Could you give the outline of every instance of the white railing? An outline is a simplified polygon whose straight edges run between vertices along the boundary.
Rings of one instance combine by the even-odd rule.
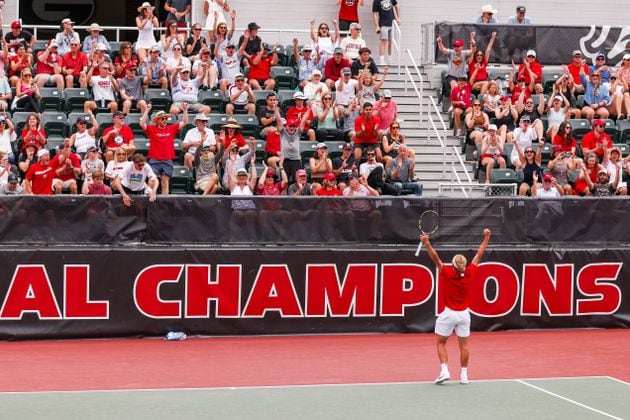
[[[404,74],[406,75],[405,80],[404,86],[405,90],[405,96],[408,92],[408,82],[411,82],[412,86],[416,92],[419,100],[419,125],[421,125],[422,121],[424,105],[424,98],[423,93],[424,79],[416,63],[410,50],[408,49],[406,50],[407,56],[406,54],[405,70]],[[410,60],[416,74],[412,74],[409,70],[409,66],[408,63]],[[418,76],[420,80],[420,87],[418,88],[414,79],[414,76]]]
[[[401,78],[401,62],[402,40],[402,32],[400,27],[396,20],[393,20],[392,25],[392,45],[396,52],[398,68],[398,77]]]
[[[452,193],[461,189],[466,199],[469,198],[493,196],[516,196],[518,185],[514,183],[512,184],[480,184],[476,182],[452,182],[450,183],[439,183],[438,188],[438,193],[441,195],[446,195],[447,191]]]

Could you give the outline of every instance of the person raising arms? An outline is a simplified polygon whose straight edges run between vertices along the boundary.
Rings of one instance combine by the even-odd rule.
[[[429,236],[425,234],[421,235],[420,240],[426,249],[429,256],[436,266],[444,283],[444,298],[445,308],[439,315],[436,322],[435,331],[437,338],[437,351],[441,366],[440,374],[435,380],[435,384],[441,384],[451,378],[448,368],[448,356],[446,348],[446,342],[454,330],[458,338],[460,353],[461,372],[460,383],[468,384],[468,375],[467,371],[469,359],[468,338],[470,334],[470,315],[469,311],[470,299],[470,289],[477,272],[477,266],[482,258],[490,239],[491,229],[483,229],[484,238],[469,266],[465,257],[459,253],[452,258],[452,266],[445,266],[429,241]]]

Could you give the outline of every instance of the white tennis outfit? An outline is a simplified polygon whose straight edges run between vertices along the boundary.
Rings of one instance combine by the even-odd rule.
[[[209,7],[207,16],[205,26],[209,30],[214,28],[214,12],[218,13],[216,24],[217,26],[221,23],[227,23],[225,17],[222,7],[217,4],[214,0],[205,0]]]
[[[454,330],[458,337],[466,337],[470,336],[470,328],[471,322],[470,313],[468,309],[460,311],[456,311],[449,308],[445,307],[442,313],[438,316],[435,327],[435,333],[441,336],[446,337],[450,336]]]

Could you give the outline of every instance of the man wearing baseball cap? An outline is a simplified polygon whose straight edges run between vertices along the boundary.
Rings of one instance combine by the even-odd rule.
[[[441,53],[447,56],[448,62],[448,67],[447,74],[443,82],[442,93],[443,97],[450,97],[451,93],[451,90],[457,87],[459,78],[462,77],[467,76],[468,70],[467,65],[468,57],[471,53],[471,49],[464,49],[464,41],[460,39],[454,40],[452,49],[445,48],[441,36],[438,36],[436,40],[439,49]],[[471,46],[473,43],[473,38],[471,33]]]
[[[333,90],[335,87],[335,83],[342,78],[343,70],[350,67],[351,65],[350,61],[344,57],[344,53],[342,48],[338,47],[334,49],[333,56],[327,59],[325,64],[324,73],[326,76],[326,80],[325,82],[330,90]]]
[[[604,157],[613,147],[613,143],[611,138],[605,131],[606,123],[600,119],[595,119],[592,123],[592,130],[583,137],[581,145],[583,154],[585,157],[588,153],[592,152],[596,154],[600,162],[602,162]]]
[[[58,89],[64,89],[64,79],[61,74],[61,70],[63,62],[55,39],[50,39],[45,50],[37,52],[37,61],[35,69],[35,81],[39,87],[43,87],[46,83],[51,82],[55,84]]]
[[[68,18],[66,18],[61,21],[61,32],[58,32],[55,37],[55,41],[58,46],[58,54],[63,55],[70,51],[70,44],[74,39],[76,42],[80,42],[80,38],[78,33],[74,30],[74,26],[75,22]]]
[[[160,179],[161,191],[163,195],[169,194],[169,181],[173,171],[173,165],[172,161],[175,157],[174,141],[176,136],[183,127],[188,124],[188,105],[184,101],[182,105],[183,111],[183,117],[181,122],[168,125],[169,114],[163,111],[157,112],[152,119],[153,124],[148,124],[147,121],[152,108],[152,104],[148,103],[140,121],[140,126],[147,135],[150,142],[148,155],[149,163],[155,174]]]
[[[531,197],[536,198],[557,198],[563,196],[563,190],[561,185],[557,183],[556,179],[549,173],[544,174],[542,180],[542,189],[539,188],[539,184],[538,175],[536,171],[534,171],[533,174],[534,181],[531,188]]]
[[[585,178],[592,196],[597,197],[609,197],[614,195],[616,191],[619,181],[621,177],[621,165],[620,163],[614,167],[616,172],[615,180],[611,183],[609,182],[610,178],[608,171],[604,168],[599,169],[597,176],[597,183],[594,183],[590,178],[590,176],[586,176]]]
[[[113,112],[118,111],[118,104],[116,100],[116,93],[119,89],[118,82],[110,71],[112,65],[104,60],[98,65],[98,69],[92,64],[87,74],[87,80],[93,91],[93,100],[84,102],[84,112],[92,111],[93,112],[98,108],[106,108]],[[98,71],[97,75],[93,74]]]
[[[533,23],[530,17],[526,16],[526,6],[517,6],[515,15],[508,18],[507,24],[512,25],[530,25]]]
[[[35,42],[35,37],[29,32],[23,29],[21,23],[18,21],[13,21],[11,24],[11,31],[5,35],[5,40],[7,47],[9,51],[9,56],[14,56],[18,45],[23,44],[28,54],[32,54],[32,48]]]
[[[125,66],[125,76],[119,82],[119,89],[122,105],[122,112],[126,115],[130,113],[132,109],[138,110],[143,114],[146,107],[146,102],[144,96],[144,86],[149,82],[147,74],[143,77],[138,77],[138,69],[136,63],[133,61],[129,61]]]

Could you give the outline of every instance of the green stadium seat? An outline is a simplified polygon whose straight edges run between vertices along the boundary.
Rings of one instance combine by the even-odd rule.
[[[189,169],[185,166],[181,165],[175,165],[173,169],[173,173],[169,181],[169,190],[171,194],[194,194],[194,181],[193,176]]]
[[[295,89],[298,81],[293,67],[286,66],[272,66],[270,72],[270,76],[275,80],[276,84],[276,89]]]
[[[569,119],[568,121],[572,127],[573,136],[575,137],[576,141],[581,142],[581,140],[585,134],[592,130],[591,124],[588,119]]]
[[[207,90],[205,91],[200,91],[198,97],[199,102],[200,102],[211,107],[211,112],[215,114],[219,114],[225,112],[225,106],[227,102],[227,99],[224,93],[220,90]]]
[[[67,88],[63,90],[63,94],[65,101],[65,109],[66,113],[77,112],[75,111],[83,112],[83,106],[85,102],[92,99],[92,96],[87,88]]]
[[[170,108],[172,102],[172,98],[169,89],[164,89],[150,88],[145,91],[145,101],[152,104],[152,113],[160,110],[168,112]]]
[[[46,133],[47,137],[55,136],[59,137],[63,137],[67,136],[68,132],[68,121],[65,113],[61,112],[46,111],[42,113],[42,125]]]
[[[42,112],[49,111],[63,111],[64,107],[63,91],[55,87],[41,87],[39,89],[41,96],[40,103],[40,107]]]
[[[243,127],[241,133],[246,137],[251,136],[258,137],[260,132],[260,126],[259,121],[256,115],[246,114],[236,114],[232,117],[237,121],[237,123]]]

